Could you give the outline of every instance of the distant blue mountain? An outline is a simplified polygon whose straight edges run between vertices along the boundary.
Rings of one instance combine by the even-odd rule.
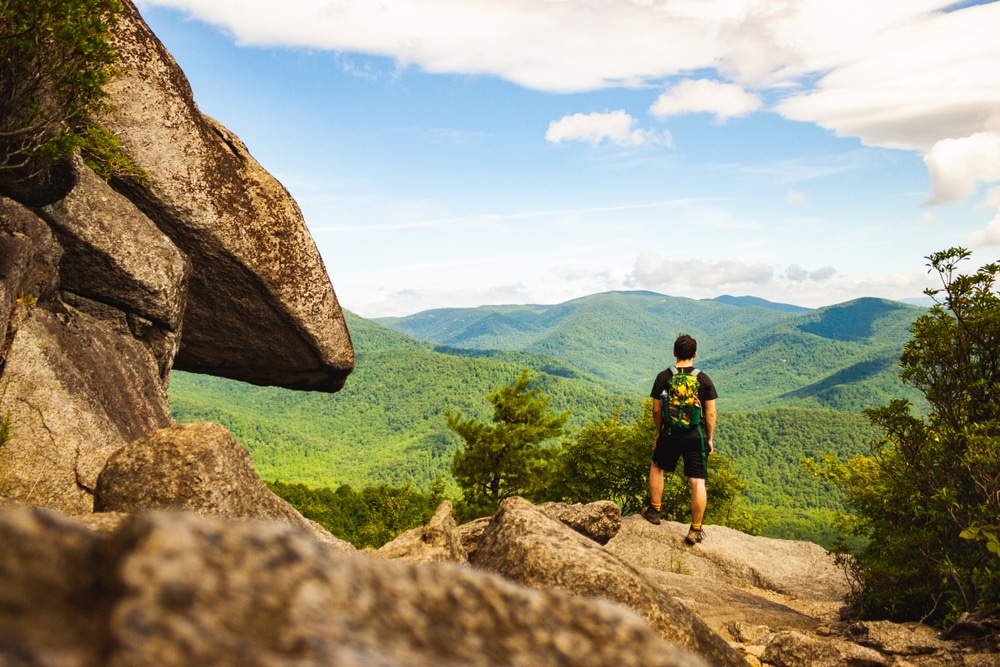
[[[789,313],[804,313],[812,310],[809,308],[788,304],[772,302],[762,298],[751,296],[745,296],[737,297],[729,295],[723,295],[712,299],[703,299],[703,300],[717,302],[738,307],[749,307],[754,306]]]

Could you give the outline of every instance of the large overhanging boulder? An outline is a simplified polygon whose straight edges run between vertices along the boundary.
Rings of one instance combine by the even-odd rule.
[[[114,112],[103,121],[121,139],[124,152],[149,175],[144,179],[127,179],[113,182],[189,257],[192,266],[180,349],[173,367],[267,385],[336,392],[354,367],[354,356],[346,325],[321,258],[307,229],[299,208],[283,186],[255,161],[241,141],[226,129],[199,111],[183,72],[141,18],[134,6],[127,0],[114,35],[125,76],[107,86]]]

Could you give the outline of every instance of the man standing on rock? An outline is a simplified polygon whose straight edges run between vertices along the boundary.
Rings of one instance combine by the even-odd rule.
[[[697,341],[689,335],[681,334],[674,343],[675,364],[657,375],[651,393],[656,436],[649,478],[651,505],[642,510],[641,515],[652,524],[659,525],[661,521],[661,505],[664,486],[664,471],[674,473],[679,459],[683,458],[685,473],[690,483],[692,524],[686,538],[688,544],[693,545],[704,540],[702,524],[707,502],[706,483],[709,454],[713,452],[713,438],[716,422],[716,388],[708,376],[693,367],[693,362],[697,354]]]

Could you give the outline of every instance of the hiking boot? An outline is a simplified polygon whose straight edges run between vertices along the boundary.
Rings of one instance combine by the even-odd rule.
[[[696,530],[692,525],[689,530],[685,539],[685,542],[690,545],[694,545],[701,542],[705,539],[704,530]]]
[[[654,525],[661,525],[661,513],[650,506],[646,506],[641,512],[641,515],[649,522]]]

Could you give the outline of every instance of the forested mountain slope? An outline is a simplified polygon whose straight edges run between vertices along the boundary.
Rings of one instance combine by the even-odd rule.
[[[321,486],[417,483],[422,489],[450,468],[452,454],[462,441],[446,427],[445,412],[452,411],[487,419],[490,415],[485,397],[493,387],[511,382],[526,365],[536,369],[549,368],[553,373],[538,371],[537,385],[552,397],[551,408],[556,411],[572,410],[571,428],[608,416],[624,405],[626,410],[638,411],[635,396],[589,377],[552,358],[522,353],[495,353],[482,357],[455,356],[436,351],[432,347],[345,312],[357,356],[357,367],[344,389],[334,395],[301,392],[243,384],[214,377],[174,372],[170,388],[171,409],[178,421],[214,420],[227,426],[250,451],[261,477]]]
[[[467,309],[443,309],[428,311],[404,318],[384,318],[376,321],[413,337],[459,348],[517,350],[547,354],[595,376],[646,394],[657,372],[670,364],[673,341],[680,332],[690,333],[700,341],[700,358],[709,358],[723,350],[726,341],[742,337],[745,333],[791,317],[790,313],[756,306],[742,307],[716,302],[666,296],[650,292],[609,292],[590,296],[551,306],[485,306]]]
[[[406,317],[377,320],[396,330],[418,338],[458,348],[519,350],[544,354],[645,396],[657,372],[672,363],[671,344],[678,333],[689,333],[699,340],[699,364],[717,383],[729,409],[758,409],[763,407],[796,405],[858,411],[901,396],[917,401],[920,394],[903,386],[897,378],[897,358],[909,336],[909,326],[923,309],[891,301],[867,298],[806,312],[745,304],[771,303],[742,296],[736,305],[725,300],[699,301],[644,292],[608,292],[552,306],[485,306],[477,308],[432,310]]]
[[[653,373],[669,362],[659,357],[644,372],[640,388],[624,388],[574,366],[561,356],[582,355],[600,341],[604,346],[631,326],[621,318],[632,317],[634,326],[649,326],[651,294],[610,294],[565,305],[572,315],[553,319],[552,334],[525,350],[486,350],[452,347],[416,339],[345,312],[359,363],[344,389],[333,396],[246,385],[224,379],[174,372],[170,389],[171,407],[178,421],[211,420],[224,424],[247,446],[262,477],[317,486],[403,485],[410,481],[426,491],[437,475],[447,475],[461,440],[446,427],[445,412],[452,411],[488,420],[490,407],[484,396],[494,387],[511,382],[525,366],[537,371],[537,386],[551,396],[554,411],[572,410],[568,432],[621,410],[626,419],[637,414]],[[661,308],[703,315],[706,319],[687,331],[729,331],[728,338],[717,338],[713,352],[698,356],[720,389],[720,417],[716,442],[719,453],[733,460],[736,471],[748,484],[746,503],[771,519],[766,533],[824,541],[837,500],[828,486],[803,474],[799,461],[831,452],[845,458],[867,451],[867,441],[877,435],[859,409],[887,403],[892,398],[914,394],[898,383],[896,361],[910,323],[921,309],[873,298],[799,314],[657,296]],[[609,376],[609,366],[642,366],[634,358],[640,335],[599,364],[595,352],[590,366]],[[494,311],[520,312],[522,330],[534,307],[509,307]],[[739,323],[764,322],[737,333],[738,325],[720,321],[730,315]],[[456,310],[447,314],[451,327],[460,319]],[[632,308],[634,299],[645,306]]]
[[[748,333],[745,337],[728,342],[725,351],[704,363],[720,386],[725,387],[731,400],[728,404],[734,409],[756,409],[767,406],[797,405],[855,411],[887,403],[893,398],[908,398],[916,404],[922,404],[921,394],[899,382],[898,358],[909,336],[909,327],[924,309],[881,299],[863,298],[809,312]]]

